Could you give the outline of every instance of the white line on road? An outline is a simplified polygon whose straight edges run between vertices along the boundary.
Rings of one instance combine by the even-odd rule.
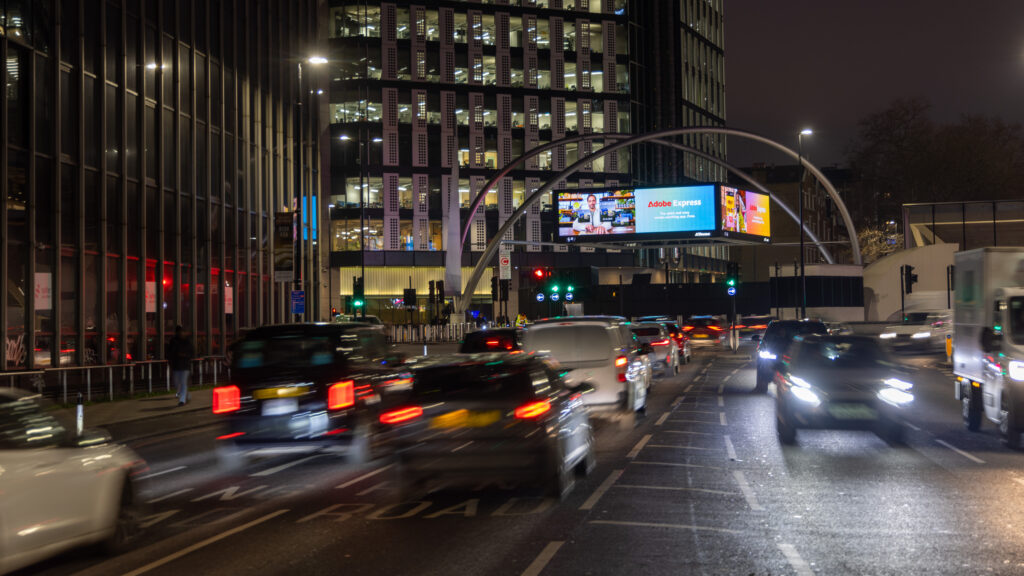
[[[719,394],[717,395],[722,395],[724,390],[724,384],[720,385],[719,385],[717,393]]]
[[[581,506],[579,510],[591,510],[608,489],[620,478],[624,471],[620,469],[618,470],[614,470],[609,476]]]
[[[667,466],[674,467],[698,468],[707,469],[721,469],[721,467],[685,463],[667,462],[643,461],[634,460],[632,463],[642,465]]]
[[[627,458],[631,459],[635,458],[651,438],[651,434],[645,434],[638,442],[627,455]]]
[[[137,576],[169,563],[200,549],[272,519],[288,512],[288,509],[281,509],[245,524],[231,529],[204,540],[125,574],[124,576]]]
[[[337,489],[343,489],[360,482],[366,479],[376,475],[394,466],[394,464],[389,464],[385,466],[358,477],[335,487]]]
[[[710,436],[714,434],[708,433],[691,431],[687,430],[663,430],[667,433],[686,434]]]
[[[677,410],[672,413],[677,414],[714,414],[717,412],[713,411],[691,410]]]
[[[688,446],[677,445],[655,444],[647,444],[646,447],[649,448],[670,448],[675,449],[698,450],[712,450],[712,448],[704,447],[693,446],[687,445]]]
[[[564,541],[552,541],[546,546],[522,574],[522,576],[538,576],[543,570],[564,543]]]
[[[658,426],[662,426],[664,422],[668,417],[671,413],[672,412],[667,411],[656,421],[655,425]]]
[[[684,419],[672,419],[668,421],[671,423],[690,424],[713,424],[713,421],[704,421]]]
[[[693,384],[688,385],[683,391],[684,393],[688,393],[693,387]],[[695,380],[696,382],[696,379]]]
[[[923,430],[919,427],[909,422],[906,422],[905,420],[905,424],[912,429],[916,431],[920,431]]]
[[[151,504],[160,502],[189,492],[193,490],[192,488],[184,488],[186,489],[179,490],[154,499],[148,500],[146,504]]]
[[[718,396],[717,400],[719,408],[720,407],[724,407],[724,397],[722,396]]]
[[[725,435],[724,438],[725,443],[727,452],[729,459],[734,461],[738,460],[737,454],[736,454],[734,446],[729,435]]]
[[[703,378],[703,374],[699,375],[698,375],[693,379],[693,383],[697,383],[698,382]],[[685,391],[689,391],[690,388],[692,388],[692,384],[688,387]]]
[[[802,558],[793,545],[785,543],[778,543],[778,547],[795,571],[798,576],[812,576],[815,574],[807,562]]]
[[[272,475],[297,465],[319,457],[319,454],[315,454],[304,458],[286,463],[272,468],[255,473],[249,475],[252,477],[263,477]]]
[[[707,531],[720,532],[734,534],[739,534],[741,531],[719,528],[692,525],[638,522],[615,521],[605,520],[592,520],[590,524],[597,524],[640,527],[665,528],[682,529],[698,531]]]
[[[719,412],[719,417],[721,426],[725,426],[727,425],[726,414],[723,412]]]
[[[729,381],[733,375],[734,374],[730,374],[723,378],[723,383]]]
[[[970,460],[976,463],[981,464],[985,464],[985,461],[981,459],[976,457],[969,453],[957,448],[950,444],[940,439],[937,439],[936,442],[945,447]]]
[[[696,488],[675,486],[658,486],[636,485],[627,485],[617,484],[615,488],[628,489],[663,490],[674,491],[680,491],[697,492],[721,495],[734,495],[736,493],[717,490]]]
[[[671,406],[673,407],[677,406],[680,402],[682,402],[685,397],[686,396],[678,396],[673,402]]]
[[[187,466],[183,465],[169,469],[158,472],[143,475],[138,477],[138,480],[143,480],[182,470],[187,468]]]
[[[747,481],[743,472],[735,469],[733,472],[734,477],[750,508],[754,511],[762,511],[764,509],[759,503],[752,489]]]

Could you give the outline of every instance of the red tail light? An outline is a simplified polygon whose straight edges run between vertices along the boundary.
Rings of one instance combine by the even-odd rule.
[[[651,343],[653,347],[654,346],[667,346],[671,343],[669,339],[665,339],[663,340],[655,341]]]
[[[689,325],[682,327],[683,331],[691,331],[694,327]]]
[[[230,413],[240,409],[240,389],[234,385],[214,388],[213,393],[212,411],[216,414]]]
[[[354,387],[354,381],[348,380],[335,383],[328,390],[328,409],[333,410],[337,410],[347,408],[353,406],[355,398]]]
[[[763,330],[767,328],[767,325],[754,325],[749,327],[752,329],[757,330]]]
[[[708,328],[709,329],[715,331],[722,331],[722,328],[718,326],[713,325],[709,325]]]
[[[742,329],[747,327],[744,325],[735,325],[734,328],[737,329]]]
[[[423,413],[422,407],[417,406],[411,406],[383,413],[379,417],[380,422],[384,424],[396,424],[412,420],[421,417]]]
[[[500,340],[494,339],[496,340],[487,340],[485,344],[489,347],[496,347],[500,345]]]
[[[521,419],[535,419],[547,413],[551,410],[551,405],[549,401],[544,400],[529,403],[516,408],[514,412],[515,417]]]
[[[615,361],[615,365],[618,370],[618,382],[626,382],[626,367],[628,363],[628,359],[624,356],[619,356]]]

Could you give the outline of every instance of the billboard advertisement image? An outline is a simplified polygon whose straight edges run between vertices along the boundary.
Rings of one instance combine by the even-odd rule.
[[[721,229],[723,236],[744,235],[755,236],[767,242],[770,238],[770,197],[764,194],[756,193],[722,185],[720,194],[721,204]]]
[[[657,188],[640,188],[635,190],[637,202],[637,234],[671,233],[712,232],[715,228],[715,185],[710,185]]]
[[[559,237],[564,237],[633,234],[637,233],[635,197],[632,189],[603,191],[562,191],[557,196]]]

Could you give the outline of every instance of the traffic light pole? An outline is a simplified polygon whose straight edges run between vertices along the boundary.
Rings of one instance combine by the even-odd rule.
[[[906,288],[905,283],[905,279],[906,275],[904,271],[905,269],[905,265],[900,267],[900,283],[901,305],[901,325],[905,319],[905,293]]]

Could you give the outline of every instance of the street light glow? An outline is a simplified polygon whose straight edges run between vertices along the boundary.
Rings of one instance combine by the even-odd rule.
[[[804,129],[799,133],[802,135],[812,135],[813,133],[813,131],[811,129],[807,128],[808,129]]]
[[[308,63],[315,65],[327,64],[328,60],[327,58],[319,55],[314,55],[307,59]]]
[[[345,141],[351,140],[351,139],[348,135],[344,135],[344,134],[340,136],[340,140]]]

